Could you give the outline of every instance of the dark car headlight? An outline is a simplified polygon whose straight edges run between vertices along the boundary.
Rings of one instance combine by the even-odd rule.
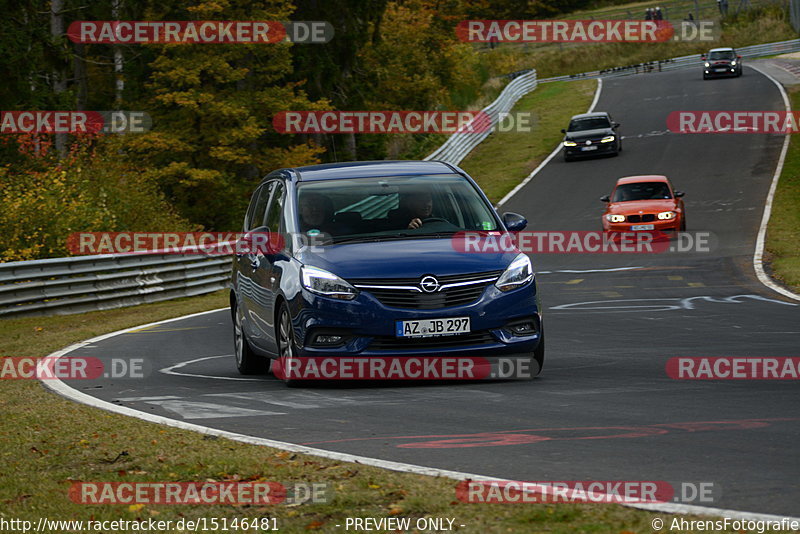
[[[325,270],[310,266],[303,266],[301,269],[301,276],[302,286],[309,291],[316,294],[332,298],[347,300],[353,300],[358,294],[358,290],[346,281],[334,274]]]
[[[511,263],[495,283],[495,285],[499,290],[504,292],[524,286],[534,278],[531,261],[526,254],[519,254]]]

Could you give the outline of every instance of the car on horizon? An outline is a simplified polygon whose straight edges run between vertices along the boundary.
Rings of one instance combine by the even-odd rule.
[[[675,190],[667,177],[662,175],[639,175],[619,178],[611,194],[603,196],[600,200],[608,203],[601,218],[604,232],[654,231],[673,232],[686,230],[686,217],[682,191]]]
[[[233,260],[230,301],[234,329],[236,366],[243,375],[266,371],[265,357],[285,370],[291,359],[318,356],[402,357],[407,355],[525,359],[533,377],[541,371],[544,359],[544,333],[533,268],[529,257],[515,249],[482,253],[467,253],[454,249],[453,236],[466,231],[505,233],[523,230],[528,223],[523,216],[508,212],[501,217],[474,181],[461,168],[439,161],[379,161],[326,164],[276,170],[265,177],[254,193],[243,224],[244,237],[260,233],[288,236],[265,250],[238,254]],[[292,386],[299,380],[278,376]],[[310,238],[316,239],[316,246],[307,246]],[[457,328],[449,329],[455,319],[459,319]],[[434,334],[445,328],[447,335]]]
[[[560,131],[565,135],[562,142],[563,148],[563,156],[565,161],[570,161],[575,158],[602,155],[608,155],[617,156],[622,149],[621,137],[617,131],[621,124],[614,122],[610,114],[606,112],[593,112],[576,115],[571,118],[567,128]]]
[[[742,57],[736,53],[735,49],[728,47],[711,49],[708,53],[701,56],[703,63],[703,80],[715,77],[738,77],[742,75]]]

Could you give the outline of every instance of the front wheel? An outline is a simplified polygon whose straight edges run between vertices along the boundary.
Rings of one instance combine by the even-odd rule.
[[[543,330],[539,344],[531,357],[531,374],[529,379],[533,379],[539,375],[543,368],[545,356],[545,338]]]

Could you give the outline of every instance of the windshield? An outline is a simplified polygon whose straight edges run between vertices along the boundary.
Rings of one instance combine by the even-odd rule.
[[[490,231],[498,229],[497,220],[493,212],[470,182],[458,175],[364,178],[298,183],[298,223],[300,231],[310,235],[329,234],[335,242],[447,236],[460,231]]]
[[[710,52],[709,57],[710,60],[730,60],[735,59],[735,53],[732,51],[713,51],[715,52]]]
[[[590,117],[592,118],[575,119],[571,120],[567,131],[570,132],[582,131],[599,129],[610,128],[611,126],[609,119],[605,117]]]
[[[620,202],[640,200],[663,199],[668,199],[672,198],[668,185],[663,182],[643,182],[639,183],[621,184],[616,189],[612,201],[615,202]]]

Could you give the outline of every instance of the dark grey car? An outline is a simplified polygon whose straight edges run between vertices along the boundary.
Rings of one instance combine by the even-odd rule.
[[[622,149],[621,137],[618,132],[619,123],[615,123],[608,112],[594,112],[573,116],[567,129],[560,130],[565,134],[563,142],[563,152],[565,161],[569,161],[577,157],[601,155],[611,155],[616,156]]]

